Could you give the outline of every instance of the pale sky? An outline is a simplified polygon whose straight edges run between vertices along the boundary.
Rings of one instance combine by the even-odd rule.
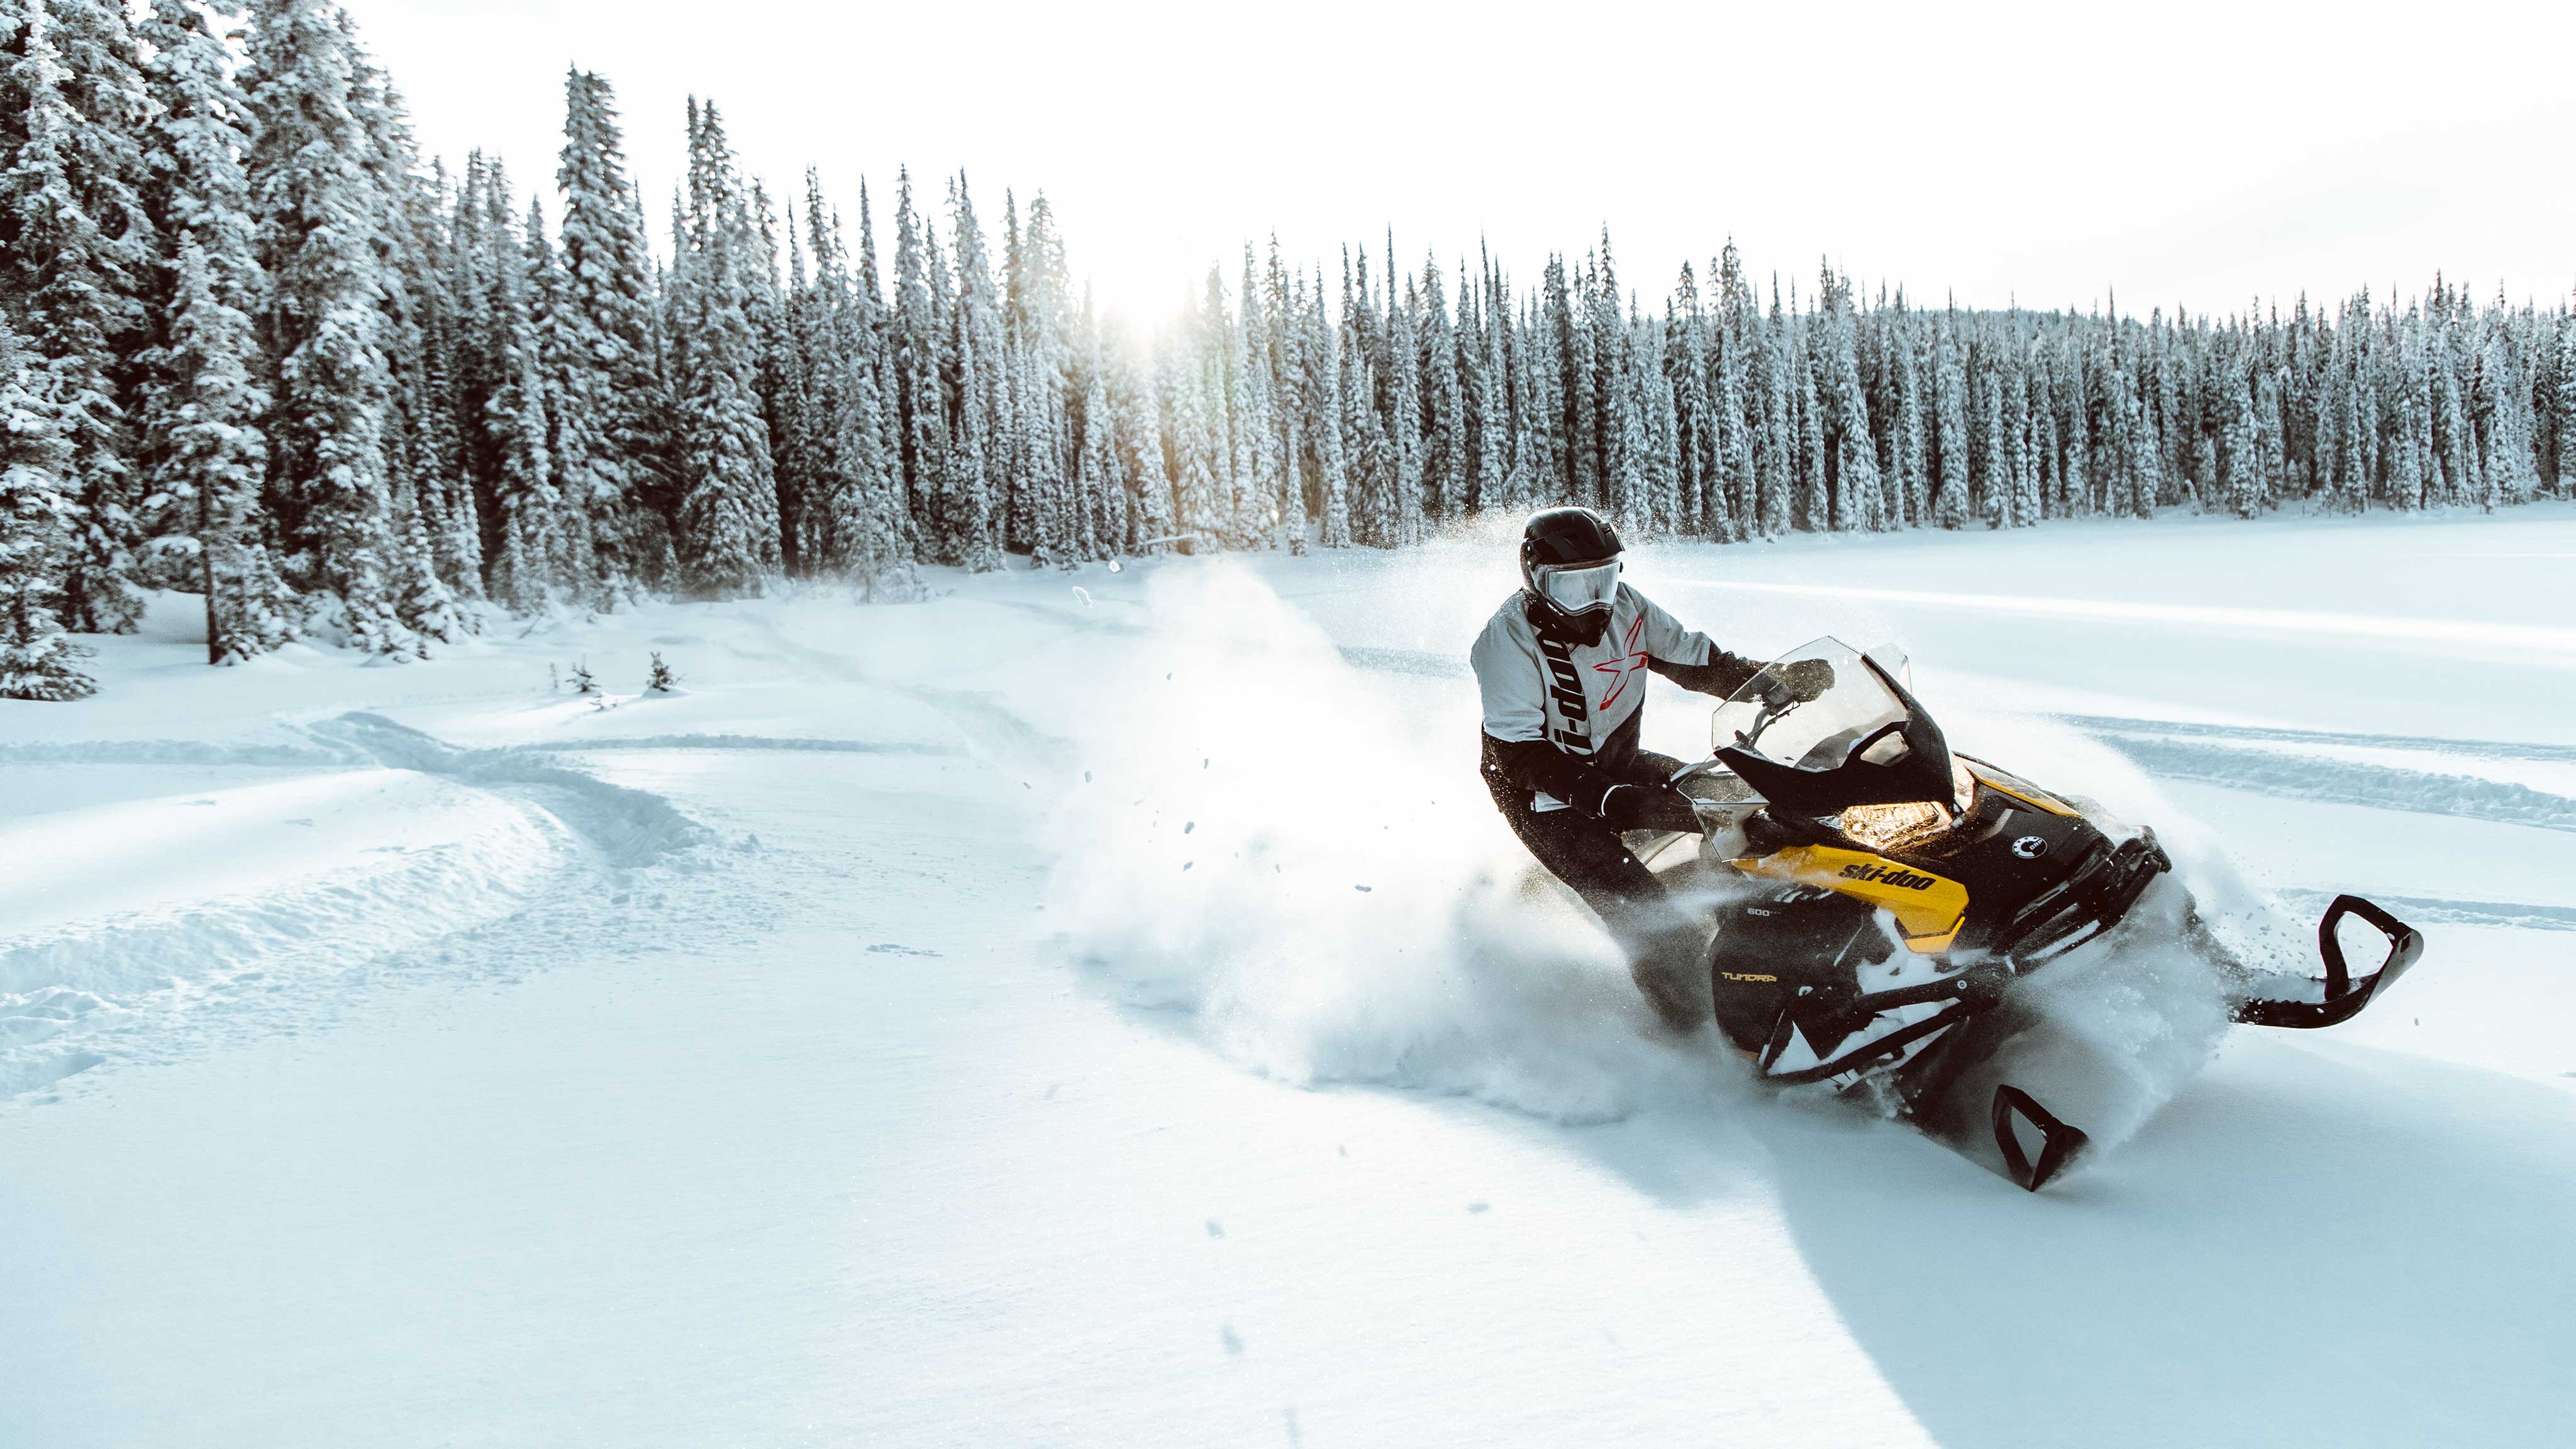
[[[713,97],[748,170],[790,195],[811,163],[852,223],[862,175],[886,226],[899,163],[935,198],[940,175],[966,168],[988,230],[998,229],[1003,190],[1045,191],[1063,223],[1071,267],[1130,317],[1155,318],[1274,230],[1292,260],[1335,267],[1345,240],[1381,248],[1390,225],[1404,266],[1489,243],[1520,284],[1534,284],[1548,250],[1584,251],[1608,224],[1625,282],[1659,303],[1685,257],[1703,266],[1731,233],[1754,272],[1809,286],[1821,259],[1928,301],[2085,307],[2239,309],[2251,298],[2421,290],[2437,268],[2478,290],[2553,303],[2576,287],[2576,107],[2569,95],[2576,6],[2471,0],[2397,7],[2239,3],[1804,6],[1325,3],[1266,7],[1168,3],[689,4],[670,0],[347,0],[367,42],[410,100],[424,149],[456,159],[478,144],[551,193],[567,63],[602,73],[615,87],[658,248],[680,164],[684,96]]]

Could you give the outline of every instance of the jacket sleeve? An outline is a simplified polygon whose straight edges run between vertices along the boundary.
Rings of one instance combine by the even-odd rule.
[[[1706,635],[1687,629],[1655,603],[1640,596],[1650,670],[1689,690],[1722,698],[1731,694],[1764,668],[1764,661],[1748,659],[1718,648]]]
[[[1483,712],[1482,771],[1520,792],[1542,792],[1588,813],[1597,813],[1599,803],[1611,782],[1583,758],[1563,751],[1546,738],[1545,675],[1536,652],[1499,620],[1488,626],[1471,648],[1471,660],[1479,687]]]
[[[1586,814],[1597,815],[1608,789],[1618,783],[1583,758],[1566,752],[1543,740],[1502,741],[1487,733],[1482,740],[1482,771],[1521,792],[1542,792]]]
[[[1498,619],[1487,626],[1471,647],[1471,664],[1480,689],[1484,735],[1502,742],[1545,742],[1546,724],[1543,668],[1534,651],[1514,636]]]

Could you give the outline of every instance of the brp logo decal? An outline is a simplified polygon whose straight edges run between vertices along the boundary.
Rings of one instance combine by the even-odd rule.
[[[2026,835],[2015,840],[2010,847],[2013,854],[2020,859],[2031,860],[2039,858],[2045,854],[2048,848],[2048,842],[2038,835]]]

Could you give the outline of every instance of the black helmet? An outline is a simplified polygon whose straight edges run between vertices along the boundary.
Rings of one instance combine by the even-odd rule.
[[[1519,556],[1526,596],[1531,602],[1534,621],[1587,643],[1596,642],[1608,627],[1616,596],[1622,543],[1610,524],[1590,508],[1571,506],[1545,509],[1533,514],[1526,524]]]

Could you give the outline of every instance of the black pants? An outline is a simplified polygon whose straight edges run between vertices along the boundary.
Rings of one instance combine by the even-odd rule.
[[[1671,899],[1664,885],[1625,845],[1618,830],[1599,818],[1571,808],[1543,812],[1533,809],[1530,794],[1489,773],[1490,790],[1511,828],[1542,866],[1578,893],[1605,925],[1628,959],[1632,975],[1664,1020],[1676,1030],[1688,1030],[1711,1018],[1710,983],[1702,967],[1700,930]],[[1683,767],[1680,761],[1640,749],[1618,774],[1623,783],[1659,784]]]

